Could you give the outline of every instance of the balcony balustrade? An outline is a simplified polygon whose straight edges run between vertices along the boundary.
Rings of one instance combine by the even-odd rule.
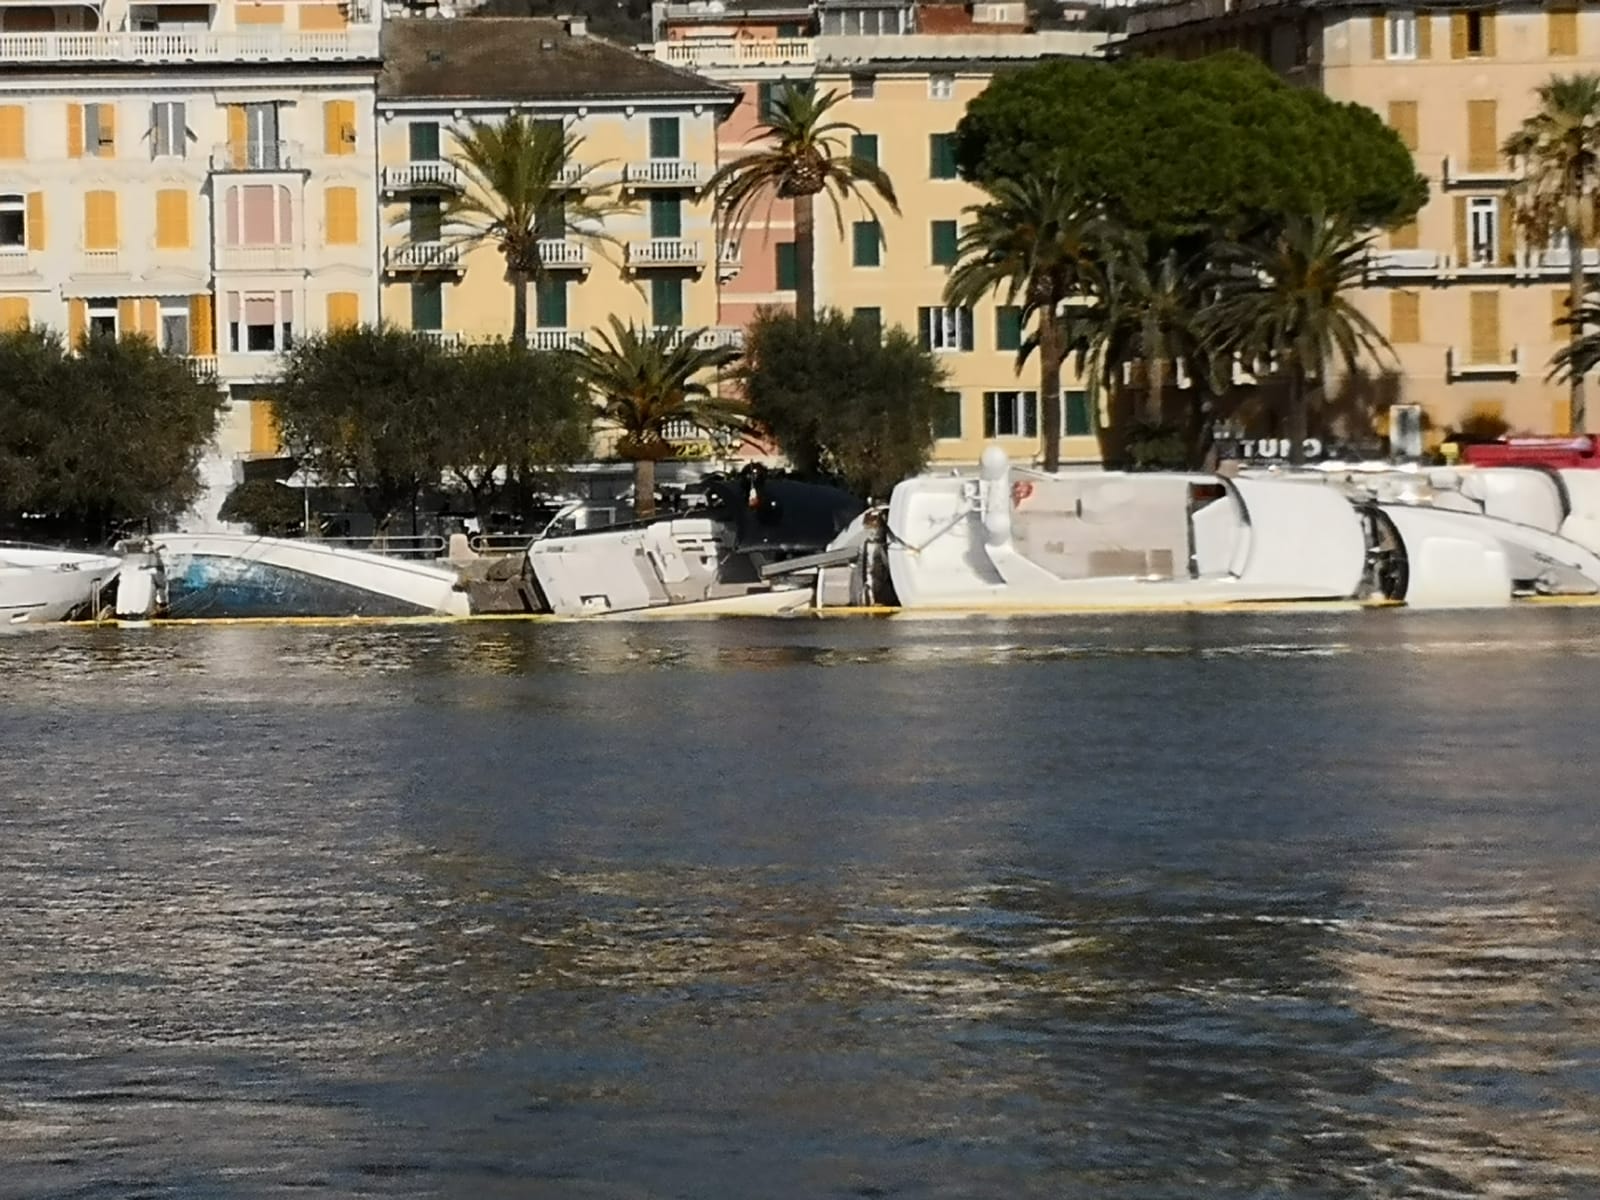
[[[704,251],[700,241],[681,238],[653,238],[648,240],[627,242],[627,261],[631,267],[697,267],[703,262]]]
[[[810,38],[746,39],[697,38],[655,43],[654,57],[671,65],[691,68],[714,67],[773,66],[812,64],[815,60],[814,42]]]
[[[458,190],[461,186],[461,174],[455,164],[445,161],[423,161],[383,167],[382,184],[385,191],[391,193],[432,190]]]
[[[247,272],[297,270],[304,266],[304,254],[301,247],[292,245],[270,246],[221,246],[217,252],[217,269],[226,272]]]
[[[1461,354],[1454,346],[1446,348],[1445,374],[1447,382],[1459,380],[1492,379],[1516,380],[1520,373],[1520,348],[1515,346],[1499,351],[1491,357],[1481,355]]]
[[[237,144],[225,143],[214,145],[210,160],[212,172],[252,172],[297,171],[305,169],[305,153],[301,142],[278,140],[274,141],[253,141]]]
[[[373,27],[301,32],[277,30],[199,31],[152,31],[0,33],[0,63],[27,64],[101,64],[322,62],[376,60],[379,56],[379,30]]]
[[[553,238],[539,240],[538,247],[540,260],[547,269],[569,269],[588,270],[590,260],[588,244],[579,240]]]
[[[701,163],[679,159],[652,159],[625,164],[623,182],[629,186],[644,187],[692,188],[700,185],[704,176]]]
[[[585,343],[585,331],[580,329],[546,327],[530,329],[527,336],[530,348],[542,351],[568,350],[581,348]]]
[[[384,254],[385,269],[391,271],[461,271],[462,249],[459,245],[432,241],[406,243],[386,247]]]

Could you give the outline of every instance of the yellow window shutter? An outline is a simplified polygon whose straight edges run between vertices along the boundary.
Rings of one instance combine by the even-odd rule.
[[[324,103],[324,153],[330,156],[349,155],[355,153],[355,117],[354,102],[346,100],[332,100]]]
[[[1395,291],[1390,293],[1390,330],[1389,339],[1392,344],[1414,344],[1421,341],[1420,324],[1420,293],[1413,291]]]
[[[187,249],[190,243],[189,226],[189,195],[184,189],[162,189],[156,193],[156,246],[160,249]]]
[[[212,297],[208,294],[198,294],[190,297],[190,333],[191,353],[202,356],[210,356],[213,352],[214,340]]]
[[[83,105],[70,102],[67,106],[67,152],[69,157],[75,158],[82,157],[84,152],[84,122]]]
[[[358,242],[357,210],[355,189],[350,187],[329,187],[325,194],[325,234],[327,245],[352,245]]]
[[[327,315],[326,324],[329,331],[352,328],[359,324],[359,296],[355,293],[337,292],[327,294]]]
[[[96,104],[98,128],[98,144],[88,149],[93,155],[101,157],[115,157],[116,129],[116,105],[107,103]]]
[[[1372,15],[1370,19],[1371,49],[1371,59],[1380,61],[1386,59],[1386,32],[1387,18],[1385,14],[1380,12]]]
[[[1418,222],[1414,219],[1406,224],[1394,228],[1390,232],[1390,248],[1397,250],[1411,250],[1418,249],[1420,244]]]
[[[118,245],[117,198],[116,193],[108,190],[96,190],[85,193],[85,249],[94,250],[116,249]]]
[[[43,192],[32,192],[27,194],[27,247],[31,250],[44,250],[46,243],[46,219]]]
[[[1568,290],[1556,290],[1551,295],[1551,337],[1553,341],[1564,343],[1570,339],[1571,330],[1564,322],[1570,310]]]
[[[1551,410],[1551,416],[1548,427],[1551,433],[1557,435],[1567,435],[1570,431],[1570,408],[1568,399],[1552,401]]]
[[[1467,30],[1468,22],[1466,13],[1462,11],[1452,11],[1450,15],[1450,29],[1451,55],[1452,59],[1461,59],[1467,57],[1467,49],[1468,43]]]
[[[25,130],[25,109],[20,105],[0,105],[0,159],[19,160],[26,158]]]
[[[1433,17],[1432,12],[1421,10],[1416,13],[1416,40],[1417,58],[1423,61],[1432,57],[1432,39]]]
[[[159,324],[158,307],[156,299],[152,297],[146,297],[139,300],[139,328],[148,336],[154,339],[159,331]]]
[[[333,31],[346,29],[348,23],[343,6],[339,4],[319,3],[305,3],[297,6],[299,15],[299,30],[304,31]]]
[[[263,456],[273,456],[277,454],[281,446],[278,426],[272,402],[265,400],[252,400],[251,405],[251,425],[250,450],[252,454]]]
[[[1468,229],[1467,198],[1457,195],[1453,200],[1454,216],[1454,231],[1455,263],[1458,267],[1466,265],[1469,261],[1468,248]]]
[[[239,25],[283,25],[284,5],[273,3],[239,3],[235,10],[235,22]]]
[[[86,302],[80,298],[73,298],[68,300],[68,341],[70,347],[75,348],[79,346],[84,339],[87,327]]]
[[[1469,297],[1470,340],[1468,360],[1473,363],[1499,363],[1501,359],[1500,334],[1500,295],[1498,291],[1473,291]]]
[[[118,301],[118,327],[123,338],[141,332],[138,323],[138,312],[136,300],[130,297],[124,297]]]
[[[228,141],[231,164],[236,170],[247,166],[247,156],[248,130],[246,109],[241,105],[228,105]]]
[[[0,330],[26,329],[29,325],[30,321],[28,298],[21,296],[0,297]]]
[[[1484,11],[1481,15],[1481,56],[1493,58],[1496,54],[1496,14],[1492,11]]]
[[[1491,98],[1467,101],[1467,170],[1479,173],[1491,173],[1499,168],[1499,144],[1497,134],[1497,102]]]
[[[1547,51],[1550,56],[1575,56],[1578,51],[1578,14],[1576,8],[1560,7],[1551,9],[1547,15],[1548,29]]]
[[[1418,148],[1418,103],[1414,100],[1396,100],[1390,102],[1388,108],[1388,122],[1408,150],[1415,152]]]

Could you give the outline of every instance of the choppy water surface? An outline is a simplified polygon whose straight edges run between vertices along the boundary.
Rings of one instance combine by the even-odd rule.
[[[1596,787],[1600,611],[1426,617],[1401,613],[1012,622],[740,621],[670,626],[519,625],[61,631],[0,637],[0,1196],[883,1197],[1590,1197],[1600,1194],[1600,787]]]

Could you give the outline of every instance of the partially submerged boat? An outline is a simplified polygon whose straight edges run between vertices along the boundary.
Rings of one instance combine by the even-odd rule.
[[[0,625],[44,624],[63,620],[77,612],[90,608],[118,572],[122,563],[118,557],[22,545],[0,543]]]

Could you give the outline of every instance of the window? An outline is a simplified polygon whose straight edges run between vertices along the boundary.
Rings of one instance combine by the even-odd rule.
[[[931,261],[934,266],[953,266],[958,258],[958,237],[957,222],[953,220],[938,220],[930,223]]]
[[[325,192],[325,237],[327,245],[356,245],[359,241],[358,206],[356,189],[351,187],[328,187]]]
[[[343,156],[355,154],[357,134],[354,102],[349,100],[329,100],[323,104],[324,124],[324,154],[331,156]]]
[[[959,439],[962,435],[961,406],[961,396],[958,391],[944,390],[940,394],[934,408],[933,435],[936,439],[950,440]]]
[[[1409,60],[1417,58],[1417,15],[1414,10],[1391,11],[1387,16],[1387,39],[1386,54],[1389,59]]]
[[[164,250],[186,249],[190,246],[189,213],[190,196],[187,188],[159,189],[155,194],[156,206],[155,239],[156,248]]]
[[[650,158],[655,159],[678,159],[681,153],[679,118],[674,117],[651,117],[649,123],[649,138]]]
[[[810,92],[813,86],[809,81],[797,80],[764,81],[758,85],[758,101],[759,119],[764,122],[770,122],[776,115],[786,96],[792,92]]]
[[[80,106],[73,105],[69,112],[69,142],[73,141],[71,125],[73,117],[78,117],[82,123],[82,151],[87,155],[101,157],[113,157],[115,153],[115,106],[104,103],[93,103]]]
[[[853,265],[859,267],[876,267],[881,265],[881,248],[882,240],[881,227],[877,221],[858,221],[853,224]]]
[[[438,331],[443,328],[442,311],[442,286],[436,279],[412,282],[410,290],[411,310],[411,328],[420,331]]]
[[[1469,262],[1474,266],[1491,265],[1497,261],[1499,250],[1499,203],[1497,197],[1472,197],[1468,199]]]
[[[92,337],[108,336],[115,338],[118,333],[118,301],[114,298],[95,298],[85,300],[88,335]]]
[[[275,170],[283,166],[278,137],[278,106],[269,102],[240,105],[230,110],[230,142],[233,147],[234,166],[256,170]]]
[[[996,350],[1007,351],[1019,350],[1022,340],[1022,309],[1018,306],[998,306],[995,311],[996,323],[995,344]]]
[[[798,282],[798,260],[795,243],[791,242],[776,243],[775,255],[776,287],[780,290],[795,290]]]
[[[1551,5],[1547,17],[1547,53],[1554,57],[1569,57],[1578,54],[1579,39],[1578,11],[1575,3],[1568,3],[1564,2]]]
[[[852,312],[852,321],[857,326],[870,331],[875,338],[881,336],[882,322],[881,308],[876,307],[855,307]]]
[[[18,194],[0,195],[0,250],[20,250],[26,248],[26,205],[25,196]]]
[[[411,243],[438,243],[442,238],[442,202],[439,196],[413,196],[409,203],[408,229]]]
[[[1087,391],[1075,389],[1064,391],[1062,410],[1064,435],[1070,437],[1081,437],[1093,435],[1093,428],[1088,395]]]
[[[541,328],[566,328],[568,321],[568,286],[566,278],[548,277],[535,284],[535,309],[536,325]]]
[[[411,162],[440,162],[440,128],[437,122],[416,121],[409,124],[409,157]]]
[[[652,322],[657,327],[678,327],[682,325],[683,311],[683,281],[681,277],[671,276],[659,276],[651,280],[651,300]]]
[[[93,190],[84,193],[84,233],[83,246],[85,250],[116,250],[119,244],[118,197],[116,192],[108,190]]]
[[[869,100],[875,97],[875,77],[871,75],[852,75],[850,79],[851,85],[851,98],[857,100]]]
[[[232,247],[290,245],[292,241],[290,189],[281,185],[245,185],[229,187],[223,195],[224,245]]]
[[[929,98],[937,100],[946,100],[954,97],[954,76],[949,74],[934,74],[929,76]]]
[[[1484,14],[1479,11],[1470,11],[1465,14],[1465,48],[1468,56],[1477,56],[1485,53],[1485,29]]]
[[[776,35],[779,40],[798,39],[807,36],[801,24],[790,22],[788,23],[780,23],[777,27]]]
[[[233,293],[228,296],[229,312],[229,341],[231,352],[271,353],[290,348],[293,340],[292,293]]]
[[[162,300],[159,311],[158,341],[160,349],[174,355],[186,355],[190,353],[190,314],[187,300]]]
[[[924,348],[940,352],[972,351],[973,347],[973,310],[969,308],[925,307],[919,309],[919,339]]]
[[[931,134],[929,139],[930,155],[930,178],[937,180],[946,179],[954,179],[958,176],[955,153],[955,137],[953,133]]]
[[[674,239],[682,236],[682,211],[681,198],[676,195],[652,195],[649,202],[650,234],[652,238],[663,238]]]
[[[984,392],[984,438],[1013,436],[1034,437],[1038,435],[1037,392],[1016,390]]]
[[[878,165],[878,136],[873,134],[854,134],[851,140],[851,152],[852,156],[874,165]]]
[[[19,160],[26,158],[26,123],[24,106],[18,104],[0,105],[0,159]]]
[[[151,105],[151,149],[152,157],[186,158],[188,136],[187,132],[185,104],[181,102],[156,102]]]

